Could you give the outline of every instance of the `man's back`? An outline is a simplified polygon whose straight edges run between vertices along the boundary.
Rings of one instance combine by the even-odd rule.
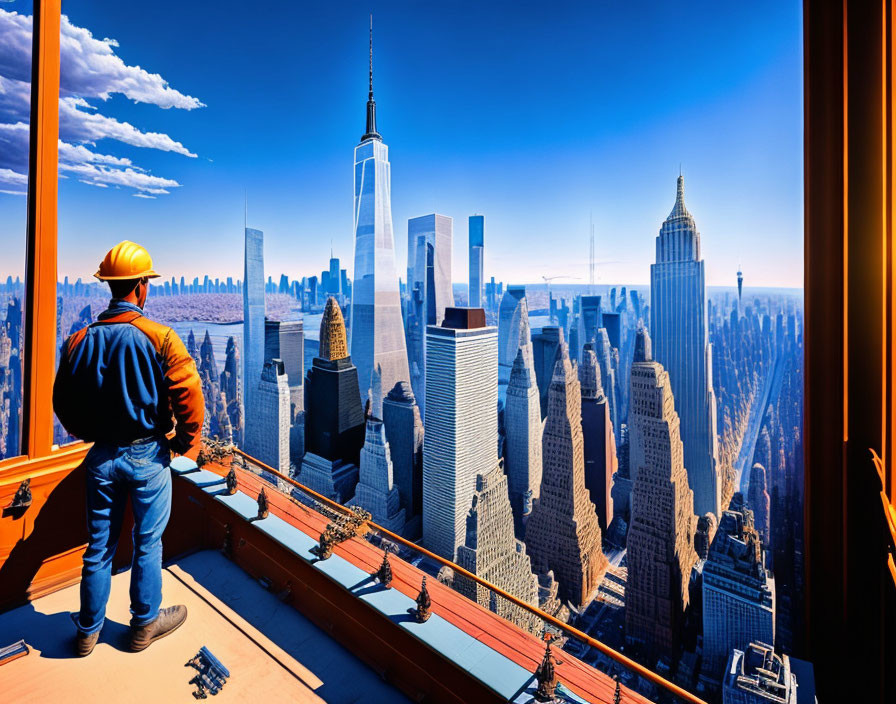
[[[70,433],[87,441],[100,441],[123,445],[139,439],[166,435],[173,427],[172,411],[178,422],[177,437],[171,449],[182,452],[195,442],[201,429],[204,409],[199,378],[194,363],[179,337],[170,328],[143,317],[139,306],[116,299],[94,324],[71,335],[63,347],[54,390],[54,407],[61,422]]]

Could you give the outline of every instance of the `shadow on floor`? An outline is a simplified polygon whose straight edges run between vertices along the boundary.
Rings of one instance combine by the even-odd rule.
[[[177,566],[283,650],[291,655],[324,683],[314,692],[330,704],[397,704],[410,701],[401,692],[382,680],[379,675],[291,606],[279,601],[275,595],[260,589],[257,581],[216,551],[206,550],[177,560]],[[372,591],[382,587],[377,585]]]
[[[62,611],[50,614],[46,614],[35,610],[32,603],[6,613],[3,632],[0,636],[0,646],[8,645],[22,639],[43,658],[54,659],[64,659],[75,658],[75,638],[77,631],[72,612]],[[116,649],[127,651],[130,629],[128,625],[107,618],[104,625],[98,644],[107,644]]]

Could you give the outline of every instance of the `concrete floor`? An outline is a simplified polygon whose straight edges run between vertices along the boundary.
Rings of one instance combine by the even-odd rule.
[[[91,655],[84,659],[73,657],[74,627],[71,614],[79,609],[79,585],[68,587],[22,607],[0,614],[0,648],[24,638],[31,654],[0,666],[0,699],[4,702],[183,702],[194,701],[189,681],[197,671],[184,665],[205,645],[230,671],[231,676],[213,701],[329,703],[348,704],[358,703],[383,704],[408,700],[291,607],[284,604],[218,552],[206,551],[183,558],[163,571],[163,605],[186,604],[189,614],[186,623],[174,633],[136,654],[127,651],[129,612],[129,572],[114,575],[106,622],[99,642]]]

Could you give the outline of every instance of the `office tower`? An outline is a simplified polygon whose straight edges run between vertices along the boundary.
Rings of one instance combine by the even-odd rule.
[[[718,526],[715,514],[708,513],[698,518],[694,541],[694,546],[698,559],[705,560],[709,557],[709,551]]]
[[[334,297],[329,297],[321,320],[318,356],[314,358],[305,378],[305,454],[302,464],[302,481],[311,488],[342,503],[352,496],[357,481],[359,454],[365,439],[365,419],[358,387],[357,370],[348,354],[345,327],[340,308]]]
[[[265,302],[263,244],[263,234],[260,230],[245,228],[243,306],[243,337],[242,354],[243,358],[244,422],[245,433],[251,432],[257,418],[254,400],[264,362]]]
[[[694,219],[686,209],[683,198],[683,178],[679,174],[674,208],[663,224],[656,239],[656,263],[651,266],[651,332],[655,358],[668,372],[681,425],[681,438],[684,445],[684,463],[694,495],[694,508],[698,515],[710,512],[720,515],[721,497],[716,430],[716,412],[712,381],[711,349],[707,336],[704,264],[700,252],[700,238]]]
[[[427,418],[423,452],[423,545],[447,559],[454,559],[457,548],[465,542],[466,517],[475,489],[477,474],[490,469],[498,463],[497,388],[497,329],[485,323],[485,314],[482,309],[448,308],[441,326],[428,326],[426,338],[426,384],[430,400],[430,411]]]
[[[342,282],[340,272],[340,259],[333,257],[331,252],[331,256],[329,262],[329,274],[328,283],[329,285],[327,293],[337,298],[337,302],[344,293],[342,289]]]
[[[740,268],[737,272],[737,277],[738,299],[738,303],[740,303],[742,298],[743,278],[743,274]]]
[[[748,494],[749,498],[748,503],[753,512],[754,524],[762,542],[767,547],[770,543],[770,514],[771,508],[766,469],[760,463],[754,463],[749,476]]]
[[[379,368],[372,372],[369,394],[370,408],[367,418],[365,442],[360,454],[359,480],[355,490],[354,498],[347,503],[357,505],[370,512],[374,522],[390,531],[401,533],[405,524],[405,510],[401,508],[399,492],[393,481],[393,466],[383,421],[383,398]]]
[[[257,417],[250,430],[250,452],[261,461],[279,471],[288,473],[290,468],[290,393],[288,380],[282,360],[274,359],[265,363],[257,388]]]
[[[453,307],[452,268],[453,218],[438,214],[429,214],[408,220],[408,251],[407,282],[409,293],[418,286],[425,295],[424,314],[429,324],[440,325],[447,307]]]
[[[291,392],[292,401],[301,411],[303,400],[292,398],[297,395],[301,396],[304,372],[304,334],[302,321],[285,321],[265,320],[265,361],[275,358],[282,359]]]
[[[602,327],[606,332],[611,347],[621,351],[622,348],[621,329],[621,317],[619,313],[614,312],[612,313],[604,313],[601,315]]]
[[[724,511],[703,569],[703,671],[711,680],[722,680],[724,666],[732,649],[745,649],[752,640],[775,645],[775,580],[765,567],[765,556],[749,510]]]
[[[526,553],[526,546],[514,535],[514,517],[508,497],[508,482],[499,462],[488,471],[477,474],[474,492],[466,519],[466,531],[464,541],[457,549],[457,564],[461,567],[533,606],[538,606],[538,578],[533,574],[530,557]],[[453,586],[457,591],[524,629],[536,633],[542,622],[530,612],[506,600],[480,584],[458,574],[454,579]]]
[[[484,215],[471,215],[469,219],[468,227],[469,237],[469,307],[481,307],[483,303],[482,298],[484,283]]]
[[[408,359],[411,383],[421,414],[425,420],[425,330],[428,325],[440,325],[444,317],[446,307],[453,306],[452,275],[452,245],[453,221],[451,217],[435,214],[431,214],[408,220],[408,290],[407,331]]]
[[[410,380],[398,280],[395,263],[391,205],[391,177],[388,150],[376,128],[372,75],[372,33],[371,29],[369,84],[366,130],[354,152],[354,227],[355,239],[354,262],[354,283],[352,289],[350,333],[350,349],[363,387],[358,389],[364,394],[373,369],[378,363],[382,370],[383,387],[391,390],[398,381]]]
[[[531,358],[527,363],[523,348],[518,348],[506,392],[504,422],[506,439],[505,450],[505,468],[507,475],[510,502],[513,512],[515,532],[519,536],[524,535],[524,524],[531,512],[533,501],[539,497],[542,478],[542,423],[538,388]]]
[[[422,471],[424,427],[412,390],[408,382],[403,381],[397,383],[383,401],[383,419],[393,465],[393,478],[399,493],[401,507],[405,512],[405,535],[416,539],[420,532],[420,517],[422,509],[423,476]]]
[[[578,321],[578,343],[572,358],[577,360],[581,359],[581,349],[586,343],[596,341],[598,329],[603,327],[602,322],[601,296],[595,295],[580,296],[580,301]]]
[[[211,339],[207,329],[204,338],[199,350],[199,361],[197,368],[202,384],[203,396],[205,404],[205,413],[203,423],[203,435],[210,437],[217,437],[228,443],[233,441],[232,429],[227,407],[227,402],[222,389],[213,350]]]
[[[561,343],[549,390],[548,411],[543,434],[543,471],[540,497],[526,525],[525,540],[536,571],[542,575],[551,569],[559,583],[559,596],[577,606],[587,603],[605,574],[608,562],[602,551],[602,534],[595,509],[585,484],[584,446],[581,421],[581,395],[580,384],[565,344]]]
[[[618,406],[619,391],[618,387],[619,381],[617,373],[619,364],[618,355],[618,349],[613,348],[610,342],[608,333],[605,328],[599,328],[596,333],[596,337],[593,348],[595,352],[600,370],[603,387],[608,400],[610,416],[618,445],[621,441],[619,434],[621,429],[621,423]]]
[[[803,699],[798,697],[798,683],[796,675],[792,670],[789,655],[776,655],[772,646],[761,642],[752,642],[744,649],[733,649],[728,657],[724,678],[722,693],[722,704],[795,704]]]
[[[532,337],[533,347],[533,354],[537,385],[538,385],[542,420],[546,417],[547,410],[548,392],[560,347],[564,340],[562,330],[556,326],[544,326],[541,331]]]
[[[233,442],[241,445],[243,441],[243,421],[241,369],[239,351],[233,336],[227,339],[226,348],[225,366],[222,376],[221,384],[227,404],[227,411],[230,421]]]
[[[683,451],[677,414],[668,374],[659,363],[652,360],[650,338],[646,330],[640,329],[637,334],[631,377],[631,406],[629,415],[630,473],[632,480],[630,522],[627,538],[628,575],[625,598],[626,641],[650,656],[674,652],[679,647],[685,612],[688,606],[690,574],[697,558],[692,544],[697,520],[693,510],[693,496],[683,462]]]
[[[312,276],[308,278],[308,293],[307,302],[305,308],[308,310],[315,308],[318,304],[319,295],[318,276]]]
[[[521,346],[526,345],[524,352],[528,357],[531,353],[529,334],[529,325],[527,305],[525,301],[525,286],[508,286],[502,298],[499,306],[498,327],[498,337],[499,351],[498,355],[499,373],[499,382],[503,387],[508,383],[510,374],[518,350]]]
[[[294,463],[299,463],[304,452],[304,338],[303,323],[299,321],[283,321],[265,320],[265,361],[276,358],[282,360],[287,376],[290,393],[290,456]]]
[[[600,369],[592,343],[586,343],[582,351],[582,362],[579,368],[582,400],[581,409],[585,465],[585,483],[596,509],[601,530],[605,533],[613,517],[613,501],[611,493],[614,474],[617,470],[616,448],[608,401],[602,387]]]

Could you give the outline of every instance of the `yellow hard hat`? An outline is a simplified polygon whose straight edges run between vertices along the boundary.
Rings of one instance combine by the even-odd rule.
[[[125,240],[114,246],[106,255],[100,264],[99,269],[94,275],[97,279],[105,281],[135,279],[144,277],[151,278],[160,276],[153,269],[153,262],[147,250],[139,244]]]

